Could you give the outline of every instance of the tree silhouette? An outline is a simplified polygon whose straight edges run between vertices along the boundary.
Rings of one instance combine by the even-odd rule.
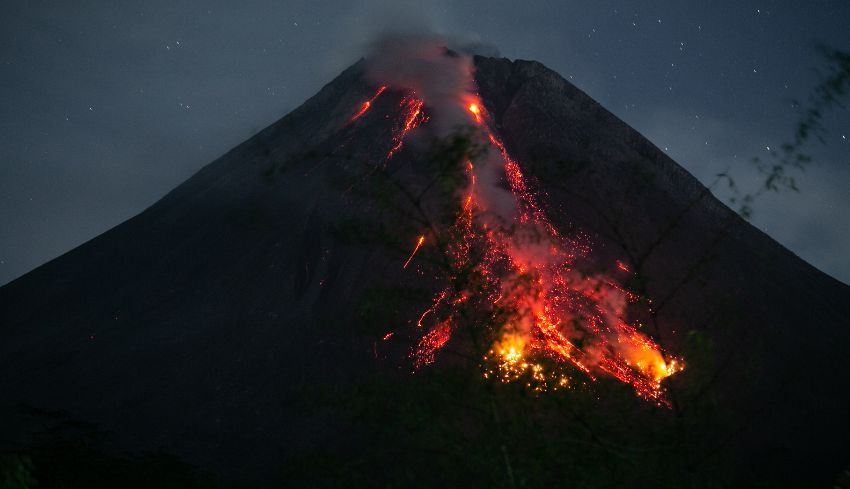
[[[719,175],[720,179],[725,179],[733,193],[730,202],[744,218],[752,217],[754,200],[766,192],[799,191],[796,175],[806,170],[813,160],[808,150],[813,140],[824,145],[830,129],[824,124],[824,116],[835,108],[845,108],[845,99],[850,91],[850,52],[819,44],[815,47],[825,60],[826,68],[819,74],[820,82],[812,89],[804,103],[794,99],[791,104],[798,109],[798,120],[792,137],[775,149],[769,150],[769,158],[752,157],[751,161],[760,176],[761,184],[753,190],[743,193],[731,175],[727,172]]]

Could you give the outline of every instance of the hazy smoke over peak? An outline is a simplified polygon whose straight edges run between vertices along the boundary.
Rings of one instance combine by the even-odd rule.
[[[468,54],[470,45],[433,34],[412,35],[389,34],[373,42],[367,60],[367,77],[375,84],[386,85],[392,89],[412,90],[423,100],[431,118],[429,124],[435,135],[442,138],[465,126],[474,125],[474,120],[467,108],[471,102],[480,105],[476,92],[472,55]],[[504,163],[495,148],[491,148],[485,158],[476,164],[475,173],[478,179],[478,202],[484,212],[482,217],[488,220],[496,219],[490,224],[499,225],[511,222],[516,215],[517,205],[504,180]],[[489,146],[483,133],[482,142]]]
[[[460,53],[450,48],[447,39],[434,35],[406,35],[393,34],[384,36],[373,42],[367,60],[367,77],[376,84],[386,85],[392,89],[413,90],[417,97],[424,100],[432,116],[433,127],[437,135],[445,135],[459,126],[470,122],[465,110],[466,100],[474,94],[474,66],[470,55]]]

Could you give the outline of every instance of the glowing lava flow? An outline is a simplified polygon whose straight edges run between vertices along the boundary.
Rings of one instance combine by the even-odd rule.
[[[467,107],[468,110],[473,117],[476,123],[481,123],[482,121],[481,117],[480,108],[478,104],[472,101]]]
[[[402,109],[402,117],[403,123],[393,131],[393,138],[392,136],[393,145],[386,156],[386,160],[390,160],[396,152],[401,149],[404,139],[411,130],[426,122],[427,118],[422,109],[424,105],[424,101],[416,97],[414,92],[412,92],[403,98],[400,105]]]
[[[404,264],[402,268],[406,268],[416,253],[424,242],[425,238],[423,234],[422,236],[420,236],[412,252]]]
[[[392,139],[392,145],[386,156],[385,160],[391,159],[395,153],[401,149],[405,138],[409,132],[422,124],[428,122],[428,116],[423,112],[424,101],[416,96],[415,91],[410,91],[401,99],[400,106],[402,113],[402,122],[393,128],[391,139]],[[370,99],[364,102],[356,113],[349,119],[348,124],[353,123],[367,112],[378,97],[387,90],[387,86],[383,84]]]
[[[349,119],[348,123],[350,124],[354,122],[367,112],[376,99],[386,90],[387,86],[381,86],[373,96],[368,100],[364,102],[359,110]]]
[[[578,370],[591,380],[607,374],[631,386],[638,395],[661,405],[669,405],[661,381],[683,368],[681,361],[665,357],[659,346],[626,319],[628,306],[641,300],[607,275],[585,275],[576,269],[576,261],[588,255],[590,249],[585,238],[563,236],[553,225],[525,180],[519,164],[511,158],[503,143],[489,127],[483,105],[476,99],[464,105],[473,120],[483,131],[489,144],[498,151],[498,158],[485,157],[483,162],[464,161],[468,184],[456,220],[446,231],[448,244],[445,251],[450,267],[448,285],[435,295],[431,305],[419,318],[416,328],[427,329],[411,354],[416,369],[434,362],[438,351],[448,343],[455,327],[467,320],[469,311],[485,311],[490,330],[497,338],[485,358],[485,377],[507,382],[520,381],[539,391],[570,386],[569,370]],[[424,101],[411,92],[401,100],[401,119],[394,130],[387,161],[401,148],[405,135],[428,118],[423,114]],[[479,187],[479,176],[494,169],[503,171],[509,190],[493,185],[484,193]],[[514,210],[508,215],[494,216],[496,199]],[[408,265],[424,240],[423,235],[403,267]],[[629,267],[617,261],[618,273],[629,273]]]

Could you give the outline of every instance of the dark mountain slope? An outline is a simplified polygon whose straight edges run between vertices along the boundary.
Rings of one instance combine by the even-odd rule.
[[[565,406],[543,399],[531,409],[514,393],[487,388],[460,359],[412,376],[399,366],[409,345],[404,340],[379,346],[381,333],[415,319],[435,284],[400,268],[409,249],[405,238],[416,234],[410,222],[397,222],[381,200],[385,190],[358,191],[363,179],[387,176],[420,187],[428,177],[425,137],[408,141],[386,170],[372,170],[390,148],[393,123],[399,116],[399,92],[380,98],[356,124],[346,123],[374,88],[364,81],[362,61],[344,72],[299,108],[198,172],[143,213],[0,289],[0,384],[4,411],[0,437],[11,445],[32,443],[33,420],[19,405],[64,411],[109,433],[109,446],[132,450],[162,449],[229,477],[268,483],[281,467],[318,468],[305,476],[360,481],[363,485],[486,481],[474,468],[460,477],[441,465],[441,457],[428,450],[441,444],[496,453],[498,471],[514,444],[537,447],[526,452],[517,447],[508,477],[495,478],[505,485],[528,481],[571,480],[560,473],[611,473],[611,480],[676,485],[684,479],[707,485],[826,486],[850,460],[850,289],[802,261],[723,206],[706,188],[634,130],[540,63],[475,57],[477,88],[509,152],[542,192],[551,220],[560,228],[578,227],[593,238],[594,253],[600,268],[620,258],[637,273],[634,286],[655,302],[649,330],[670,351],[684,352],[688,368],[670,379],[675,408],[653,409],[636,399],[606,393],[610,386],[601,382],[589,401],[572,400]],[[663,460],[650,481],[636,468],[609,454],[632,446],[685,456]],[[576,418],[588,423],[596,448],[579,450],[584,469],[565,466]],[[512,431],[520,421],[497,421],[526,409],[539,410],[534,431]],[[489,409],[476,409],[484,399],[506,412],[496,417],[499,436],[491,439]],[[423,426],[451,425],[461,427],[435,440]],[[380,236],[362,223],[393,225],[399,236]],[[612,417],[648,428],[611,424]],[[482,455],[481,471],[489,467],[490,455]],[[463,358],[464,343],[452,349]]]

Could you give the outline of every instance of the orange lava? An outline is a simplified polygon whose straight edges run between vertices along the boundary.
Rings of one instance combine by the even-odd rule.
[[[416,348],[415,361],[415,367],[419,368],[425,365],[429,365],[435,361],[435,356],[437,351],[444,347],[451,337],[451,323],[447,320],[432,328],[426,335],[421,338]]]
[[[472,114],[474,119],[476,123],[481,123],[481,117],[480,108],[477,103],[472,102],[474,103],[470,103],[467,107],[468,111]]]
[[[403,266],[403,269],[406,268],[416,253],[424,242],[425,238],[423,234],[422,236],[420,236],[412,252],[406,261]]]
[[[683,368],[681,360],[670,358],[638,325],[627,321],[627,308],[646,305],[642,299],[605,274],[587,275],[575,269],[577,260],[587,257],[590,250],[587,238],[562,235],[549,220],[538,196],[526,181],[520,166],[510,155],[504,144],[489,126],[483,105],[476,99],[465,105],[471,119],[482,131],[501,159],[484,157],[483,162],[463,161],[467,182],[455,220],[445,232],[448,244],[445,250],[450,270],[446,286],[436,296],[415,324],[427,331],[411,353],[416,369],[432,363],[440,349],[450,341],[453,330],[466,319],[461,304],[473,311],[486,311],[490,319],[486,326],[495,338],[494,346],[484,358],[485,377],[506,381],[521,381],[538,391],[569,387],[570,372],[578,372],[592,381],[606,375],[630,385],[639,396],[660,405],[670,405],[661,381]],[[481,202],[476,174],[479,167],[492,169],[499,164],[509,189],[502,191],[517,215],[501,216],[502,222],[486,217]],[[404,136],[428,118],[423,114],[424,101],[411,92],[401,101],[402,117],[394,132],[388,159],[402,147]],[[421,236],[405,265],[405,269],[425,239]],[[626,264],[617,261],[618,273],[630,271]]]
[[[348,124],[353,123],[368,111],[376,99],[386,90],[387,86],[381,86],[373,96],[368,100],[364,102],[359,110],[349,119]]]
[[[413,93],[403,98],[401,104],[403,116],[403,124],[394,130],[393,138],[393,145],[386,156],[386,160],[390,160],[396,152],[401,149],[404,139],[410,131],[427,121],[427,117],[423,113],[422,109],[424,105],[424,101],[415,97]]]

